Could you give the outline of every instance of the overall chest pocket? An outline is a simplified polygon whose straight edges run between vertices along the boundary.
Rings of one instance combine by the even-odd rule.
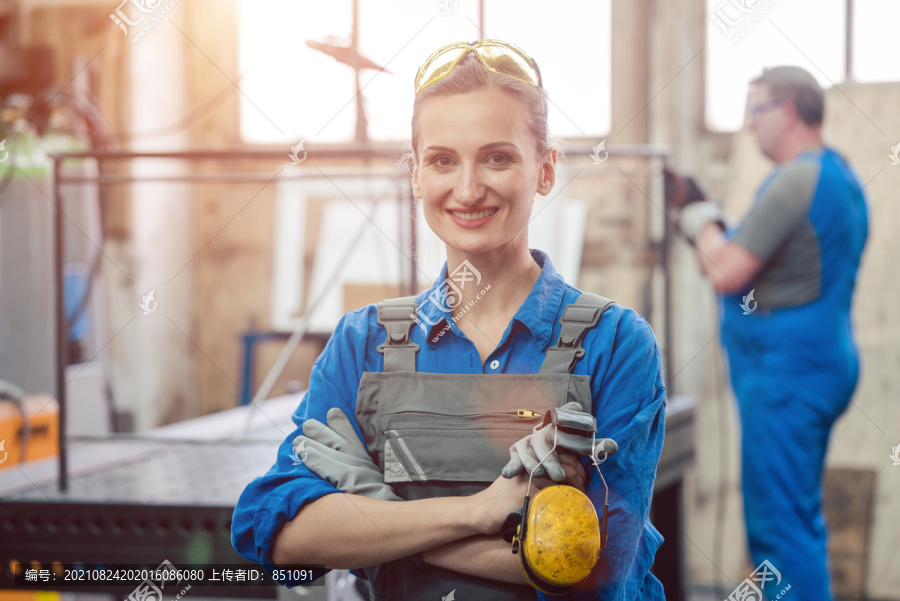
[[[550,408],[559,407],[572,400],[577,400],[590,412],[590,389],[587,377],[567,374],[497,374],[434,374],[410,372],[374,373],[368,372],[363,375],[357,402],[356,417],[364,434],[369,452],[384,471],[386,483],[442,481],[465,482],[493,482],[509,459],[509,447],[539,425]]]

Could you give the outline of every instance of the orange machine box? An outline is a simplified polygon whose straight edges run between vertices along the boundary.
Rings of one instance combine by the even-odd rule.
[[[14,401],[0,400],[0,470],[8,468],[24,461],[31,461],[57,455],[59,451],[58,439],[59,431],[58,405],[56,399],[49,395],[34,395],[25,397],[23,403],[27,432],[23,428],[22,414]],[[22,455],[24,446],[24,458]]]

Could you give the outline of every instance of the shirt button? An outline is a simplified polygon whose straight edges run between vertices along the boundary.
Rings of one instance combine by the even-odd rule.
[[[489,364],[490,369],[494,370],[498,369],[499,365],[500,365],[499,361],[495,359]]]
[[[394,464],[396,465],[392,466],[392,470],[394,473],[398,473],[402,471],[402,466],[398,464]]]

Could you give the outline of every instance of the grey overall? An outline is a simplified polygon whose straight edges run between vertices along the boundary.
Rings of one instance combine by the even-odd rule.
[[[472,495],[490,486],[510,458],[509,447],[532,431],[550,408],[576,401],[590,414],[592,401],[589,376],[570,374],[575,364],[585,353],[580,341],[613,301],[584,292],[575,303],[567,306],[560,321],[562,327],[557,345],[549,347],[538,374],[453,374],[416,372],[415,355],[420,346],[410,341],[409,330],[414,325],[417,308],[415,297],[392,299],[379,304],[376,319],[387,330],[387,341],[377,349],[384,355],[384,372],[363,372],[358,392],[356,419],[361,428],[369,454],[382,470],[386,481],[403,500]],[[419,554],[364,569],[370,584],[372,601],[437,601],[455,590],[455,598],[506,601],[537,599],[535,589],[462,574],[425,564]]]

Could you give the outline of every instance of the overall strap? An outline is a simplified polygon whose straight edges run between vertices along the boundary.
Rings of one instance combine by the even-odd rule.
[[[581,343],[587,331],[597,325],[602,313],[615,302],[599,295],[583,292],[576,302],[566,307],[560,320],[561,328],[557,344],[547,349],[545,358],[538,373],[571,373],[575,363],[586,353]]]
[[[384,372],[407,371],[416,371],[415,362],[415,354],[419,349],[419,345],[411,342],[409,333],[410,329],[417,321],[417,310],[416,295],[386,300],[377,305],[377,322],[387,330],[387,336],[385,342],[377,347],[377,351],[384,355]]]

